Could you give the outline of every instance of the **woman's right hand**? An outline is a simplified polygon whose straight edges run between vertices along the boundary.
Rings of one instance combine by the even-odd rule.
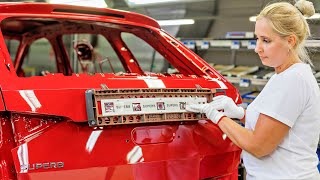
[[[222,110],[224,111],[223,114],[230,118],[243,119],[245,115],[245,111],[242,107],[238,107],[231,98],[223,95],[221,95],[213,98],[213,101],[209,103],[213,108],[218,110]]]

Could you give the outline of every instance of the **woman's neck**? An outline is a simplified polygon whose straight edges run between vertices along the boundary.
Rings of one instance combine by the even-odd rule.
[[[275,72],[278,74],[284,71],[290,67],[294,64],[299,63],[301,63],[301,60],[296,56],[291,57],[288,61],[287,61],[281,65],[277,67],[275,67]]]

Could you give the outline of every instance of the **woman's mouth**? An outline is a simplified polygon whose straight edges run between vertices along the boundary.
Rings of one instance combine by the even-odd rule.
[[[264,56],[259,56],[260,59],[266,59],[268,57]]]

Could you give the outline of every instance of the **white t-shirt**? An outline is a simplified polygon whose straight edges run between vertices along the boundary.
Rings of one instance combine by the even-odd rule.
[[[261,180],[282,179],[292,180],[296,179],[315,180],[319,180],[320,176],[317,168],[318,162],[318,158],[316,152],[319,140],[320,126],[320,90],[315,78],[309,65],[303,63],[299,63],[293,65],[281,73],[273,75],[262,91],[248,107],[246,113],[246,120],[245,127],[254,131],[258,117],[260,113],[270,116],[290,127],[289,133],[272,153],[261,158],[257,158],[248,153],[243,150],[243,160],[246,168],[248,180],[257,179]]]

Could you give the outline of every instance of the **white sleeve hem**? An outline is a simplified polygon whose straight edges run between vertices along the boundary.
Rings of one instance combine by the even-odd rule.
[[[263,110],[262,108],[255,106],[257,107],[254,107],[259,113],[264,114],[273,118],[277,120],[278,121],[283,123],[291,128],[293,128],[291,127],[295,124],[294,123],[291,119],[291,121],[288,119],[280,115],[273,112],[267,110]]]

